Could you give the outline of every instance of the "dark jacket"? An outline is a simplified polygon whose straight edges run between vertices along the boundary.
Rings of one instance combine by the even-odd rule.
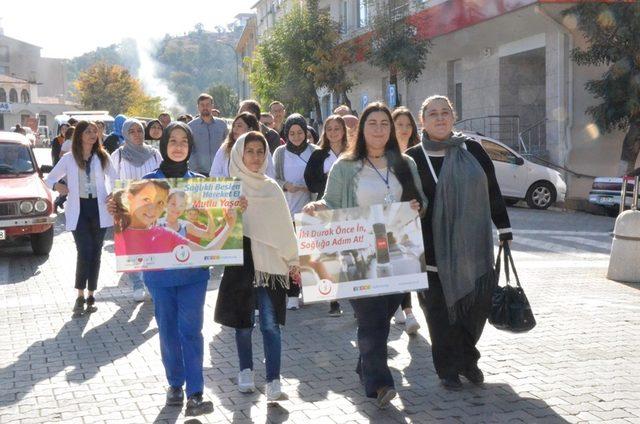
[[[283,144],[279,134],[274,130],[261,123],[260,124],[260,129],[266,139],[269,146],[270,153],[273,154],[276,148]]]
[[[120,140],[118,136],[112,133],[104,139],[103,143],[103,147],[107,150],[109,154],[111,154],[120,147]]]
[[[328,175],[324,173],[324,161],[329,155],[329,150],[318,150],[313,151],[305,168],[304,176],[305,182],[310,192],[317,193],[317,198],[320,199],[323,195],[327,181]]]
[[[243,266],[226,266],[224,272],[218,293],[214,315],[214,321],[222,325],[239,329],[252,327],[252,318],[257,300],[253,283],[255,273],[251,250],[251,240],[243,236]],[[278,324],[285,325],[286,309],[286,290],[278,285],[276,289],[266,288],[274,308]]]
[[[60,135],[51,140],[51,149],[52,165],[55,166],[58,162],[60,158],[62,143],[64,143],[64,136]]]
[[[467,138],[465,142],[467,149],[481,165],[487,177],[492,222],[498,228],[500,240],[511,240],[512,236],[508,214],[495,174],[495,169],[491,160],[481,145],[473,139]],[[424,195],[428,200],[427,211],[421,221],[425,251],[426,265],[436,266],[432,227],[432,217],[435,198],[436,183],[431,173],[421,143],[409,149],[405,153],[414,159],[418,169]],[[442,165],[443,157],[429,157],[434,168],[434,172],[438,175]]]

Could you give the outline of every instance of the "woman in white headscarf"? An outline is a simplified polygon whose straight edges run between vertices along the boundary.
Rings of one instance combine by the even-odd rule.
[[[156,169],[163,160],[159,151],[152,147],[144,144],[145,134],[145,130],[141,122],[134,118],[127,118],[122,126],[122,134],[125,141],[123,145],[114,151],[111,155],[111,161],[118,175],[118,178],[122,180],[137,180]],[[139,302],[144,301],[146,294],[141,272],[132,272],[127,274],[132,284],[133,296],[134,301]]]
[[[257,303],[260,314],[260,327],[263,337],[267,385],[266,392],[268,401],[275,401],[282,395],[280,379],[281,345],[280,325],[285,325],[286,305],[286,295],[290,279],[300,281],[297,243],[291,218],[284,194],[276,181],[265,175],[267,164],[266,156],[269,152],[267,141],[260,132],[252,131],[241,136],[234,145],[231,151],[229,168],[231,176],[242,180],[242,191],[249,205],[243,215],[243,242],[244,260],[242,266],[226,266],[223,274],[216,305],[214,321],[236,329],[236,342],[240,365],[238,383],[240,392],[251,392],[255,390],[253,374],[253,360],[251,336],[254,323],[254,308]]]

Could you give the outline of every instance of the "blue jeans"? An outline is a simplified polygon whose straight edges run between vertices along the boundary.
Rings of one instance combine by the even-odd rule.
[[[266,367],[266,380],[269,382],[280,378],[281,356],[281,338],[280,327],[276,320],[275,310],[265,287],[255,288],[260,318],[259,323],[262,334]],[[252,332],[254,327],[242,329],[237,329],[235,334],[240,366],[240,370],[249,369],[253,369]],[[252,313],[252,322],[255,322],[255,317]]]
[[[202,392],[204,387],[203,374],[203,362],[204,342],[202,334],[204,309],[207,281],[203,281],[184,285],[167,287],[148,286],[154,301],[155,316],[159,331],[161,354],[162,360],[169,385],[173,387],[182,387],[186,381],[186,393],[188,397],[195,393]]]
[[[143,289],[144,285],[142,277],[142,272],[131,272],[127,274],[132,285],[132,290],[135,291],[139,289]]]
[[[365,387],[366,396],[374,398],[377,396],[377,390],[385,387],[394,387],[394,381],[387,363],[388,357],[387,346],[390,329],[390,320],[403,299],[404,294],[389,295],[349,300],[356,315],[358,326],[357,330],[359,357],[356,369]]]

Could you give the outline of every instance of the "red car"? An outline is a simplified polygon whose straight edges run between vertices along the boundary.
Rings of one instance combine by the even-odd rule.
[[[35,156],[27,138],[20,134],[0,131],[0,245],[6,241],[25,237],[29,237],[33,252],[37,255],[46,255],[50,252],[53,242],[53,227],[56,217],[54,210],[51,191],[47,188],[42,179],[42,171],[38,167]]]

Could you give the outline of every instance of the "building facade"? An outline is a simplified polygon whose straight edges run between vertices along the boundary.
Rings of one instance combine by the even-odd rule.
[[[54,128],[54,117],[64,111],[76,109],[76,105],[66,100],[66,95],[68,88],[66,77],[66,71],[63,59],[45,58],[40,56],[40,47],[6,36],[0,27],[0,106],[0,130],[9,130],[17,124],[25,125],[30,122],[38,121],[38,125]]]
[[[573,2],[556,0],[385,0],[397,12],[405,15],[416,28],[418,36],[430,39],[432,43],[426,66],[416,83],[407,84],[401,79],[395,89],[399,102],[417,114],[424,99],[432,94],[446,94],[454,103],[459,120],[458,128],[483,132],[519,149],[536,155],[574,172],[564,172],[568,184],[567,203],[584,204],[593,180],[583,175],[602,176],[620,175],[619,159],[624,135],[621,131],[601,135],[584,110],[597,102],[583,86],[588,80],[599,78],[606,68],[577,66],[570,59],[571,48],[586,46],[586,41],[577,29],[575,19],[561,15]],[[371,20],[376,11],[372,0],[320,0],[320,7],[329,11],[333,19],[340,24],[344,42],[354,46],[369,36]],[[353,109],[360,113],[366,103],[376,100],[389,101],[389,73],[370,66],[354,47],[354,61],[347,70],[357,83],[349,94]],[[264,0],[257,3],[259,35],[276,22],[280,13],[286,13],[288,1]],[[320,89],[321,106],[325,117],[338,102],[333,93]]]

